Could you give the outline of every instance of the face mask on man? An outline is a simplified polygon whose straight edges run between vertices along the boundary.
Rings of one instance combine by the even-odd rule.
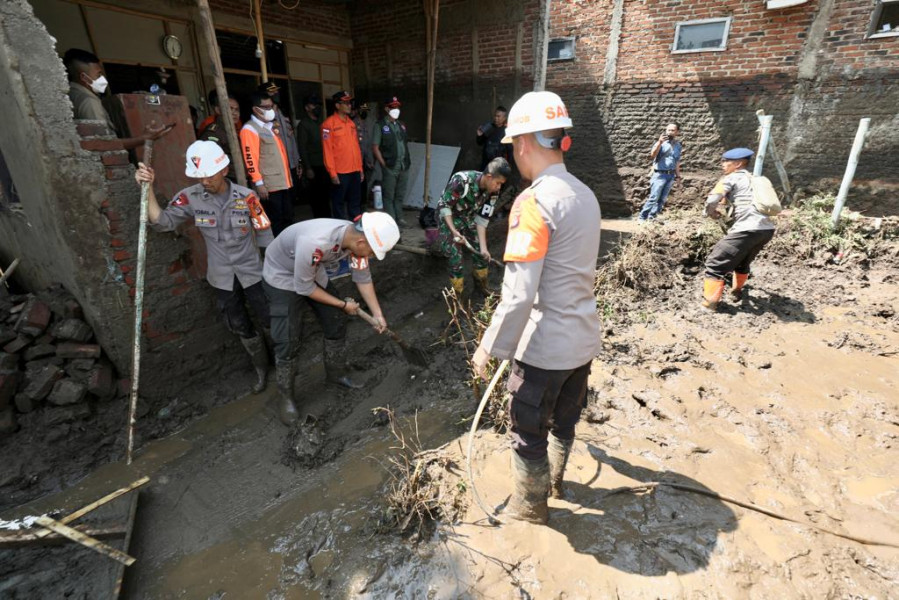
[[[391,118],[393,119],[397,119],[400,115],[400,109],[396,108],[392,108],[394,109],[390,109],[388,113]]]
[[[272,122],[275,118],[275,112],[273,108],[267,109],[262,109],[262,120],[266,122]]]
[[[91,82],[90,85],[91,90],[98,95],[102,95],[107,90],[108,86],[108,82],[105,77],[102,75]],[[89,79],[91,77],[84,75]]]

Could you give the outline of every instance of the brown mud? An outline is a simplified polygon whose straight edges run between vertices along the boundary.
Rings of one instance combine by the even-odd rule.
[[[463,449],[476,403],[461,347],[439,342],[448,314],[438,290],[445,282],[444,263],[430,258],[395,255],[375,281],[393,327],[413,344],[427,349],[432,366],[423,370],[408,365],[396,345],[357,322],[349,330],[354,363],[367,388],[350,393],[324,384],[319,330],[308,320],[301,382],[302,410],[310,415],[305,435],[288,432],[276,419],[274,382],[264,394],[228,401],[168,437],[144,444],[130,468],[119,462],[100,467],[76,486],[4,513],[5,519],[79,506],[146,473],[153,480],[142,494],[132,551],[139,561],[128,572],[126,598],[816,598],[897,597],[899,550],[853,542],[704,496],[670,488],[623,490],[647,482],[675,482],[749,502],[792,518],[851,535],[899,543],[899,469],[894,458],[899,438],[899,299],[897,254],[842,260],[791,254],[774,245],[758,259],[746,300],[712,314],[699,308],[701,261],[687,248],[674,248],[660,240],[657,251],[672,254],[674,271],[667,281],[644,282],[652,289],[597,305],[606,318],[603,355],[593,363],[589,399],[566,476],[566,498],[551,502],[549,527],[515,523],[492,527],[470,497]],[[446,482],[470,502],[464,518],[417,529],[418,535],[384,533],[391,480],[387,468],[399,444],[377,407],[390,406],[406,442],[443,450]],[[484,427],[476,434],[474,467],[477,489],[490,507],[503,505],[508,495],[508,449],[505,437]],[[604,221],[604,249],[635,234],[677,240],[674,230],[688,225],[671,222],[640,231],[632,221]],[[68,598],[92,597],[73,575],[90,551],[70,547],[64,561]],[[54,597],[59,589],[21,584],[0,589],[2,598]],[[2,551],[0,555],[0,581],[15,577]],[[32,564],[48,564],[49,554],[33,553]],[[502,233],[490,231],[498,251]]]

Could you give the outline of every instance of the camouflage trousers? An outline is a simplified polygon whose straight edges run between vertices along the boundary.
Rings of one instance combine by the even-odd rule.
[[[488,267],[488,261],[478,254],[471,253],[459,245],[453,242],[453,236],[445,222],[441,220],[439,227],[438,248],[441,253],[448,258],[450,278],[462,278],[463,274],[464,254],[471,254],[474,270],[484,269]],[[454,223],[457,229],[470,243],[473,248],[481,250],[474,227],[460,227],[458,220]]]

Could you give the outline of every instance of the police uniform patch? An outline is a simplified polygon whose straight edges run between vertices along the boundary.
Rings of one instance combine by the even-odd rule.
[[[339,244],[335,244],[330,251],[335,253],[338,252],[340,250],[340,246]]]
[[[185,193],[181,193],[172,203],[173,206],[184,206],[189,205],[189,201],[188,197]]]
[[[369,264],[367,258],[359,257],[355,255],[351,255],[350,265],[353,270],[364,270],[368,268]]]
[[[325,140],[329,139],[330,137],[330,130],[328,129],[322,129],[322,139]]]
[[[216,219],[212,217],[203,217],[197,216],[195,219],[195,225],[198,227],[215,227],[216,223]]]
[[[385,133],[390,133],[390,128],[388,125],[384,125],[382,131]]]
[[[323,250],[316,248],[312,255],[311,265],[314,266],[318,265],[321,261],[323,257]]]

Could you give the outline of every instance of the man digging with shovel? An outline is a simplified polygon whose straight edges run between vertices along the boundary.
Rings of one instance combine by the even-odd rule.
[[[375,329],[379,334],[388,328],[377,298],[369,269],[369,259],[374,256],[381,261],[401,236],[396,222],[386,213],[372,212],[363,214],[353,222],[335,219],[311,219],[287,227],[267,249],[263,269],[264,287],[270,303],[272,337],[274,341],[277,383],[280,396],[280,419],[288,425],[296,421],[298,414],[294,399],[294,380],[302,330],[301,312],[302,300],[312,309],[322,328],[324,340],[324,362],[328,381],[352,389],[362,388],[347,374],[346,315],[355,315],[361,308],[353,299],[342,300],[329,280],[325,266],[336,266],[342,260],[349,258],[353,281],[372,313]]]

